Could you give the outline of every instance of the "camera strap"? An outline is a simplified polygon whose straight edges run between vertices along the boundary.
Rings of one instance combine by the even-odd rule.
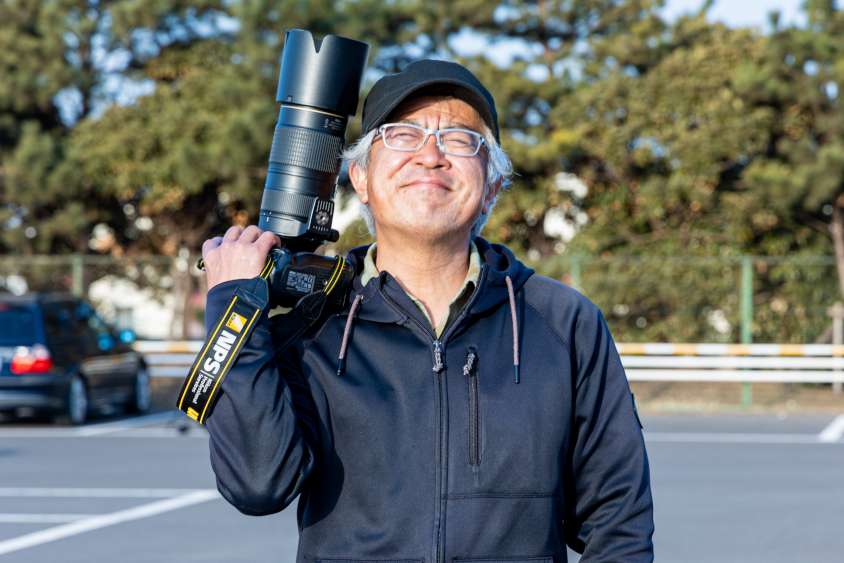
[[[346,261],[344,257],[338,255],[335,259],[335,267],[325,287],[322,291],[311,293],[302,297],[297,303],[295,307],[285,314],[276,316],[272,319],[270,329],[272,336],[277,358],[294,343],[297,339],[318,322],[321,317],[329,296],[337,286],[339,281],[342,276]]]
[[[239,285],[225,311],[207,337],[189,372],[179,396],[178,407],[191,418],[204,424],[218,397],[221,385],[231,369],[255,326],[260,315],[269,304],[269,292],[267,279],[273,270],[277,257],[271,254],[264,269],[260,275]],[[334,270],[324,290],[304,296],[290,312],[280,316],[271,325],[277,355],[287,349],[297,338],[318,321],[328,296],[337,284],[346,261],[343,257],[337,256]]]

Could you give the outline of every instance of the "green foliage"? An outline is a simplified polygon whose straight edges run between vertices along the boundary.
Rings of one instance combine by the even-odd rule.
[[[569,217],[584,212],[591,218],[567,247],[568,254],[599,254],[607,260],[630,255],[667,256],[659,267],[597,272],[586,293],[606,311],[635,304],[637,317],[614,316],[610,324],[619,339],[700,341],[712,338],[711,312],[720,311],[732,328],[725,336],[730,342],[739,340],[738,278],[732,268],[674,265],[668,257],[737,257],[745,253],[777,256],[830,255],[833,246],[827,221],[839,204],[844,170],[836,99],[826,87],[837,80],[827,59],[839,52],[837,27],[819,33],[807,30],[784,29],[768,38],[707,23],[701,17],[681,19],[672,31],[671,47],[650,69],[635,78],[619,73],[609,75],[598,87],[583,85],[554,113],[561,126],[576,129],[579,142],[569,169],[586,182],[589,196],[566,207]],[[825,308],[840,295],[832,268],[786,266],[764,266],[756,272],[754,291],[758,301],[753,326],[754,338],[764,341],[814,341],[827,325]],[[560,276],[564,269],[560,263],[545,269]],[[817,57],[818,73],[806,61]]]
[[[206,0],[191,1],[61,0],[46,2],[36,0],[0,0],[0,113],[0,239],[0,250],[7,252],[83,252],[88,250],[88,237],[94,224],[119,222],[121,204],[83,174],[72,153],[74,141],[69,136],[68,126],[85,119],[108,102],[109,81],[121,77],[129,79],[144,78],[144,69],[155,56],[190,45],[200,37],[197,24],[225,11],[226,2]]]
[[[90,0],[0,0],[0,251],[18,253],[97,252],[177,255],[182,248],[196,254],[205,239],[257,219],[277,107],[274,97],[284,30],[296,28],[357,38],[373,45],[368,82],[422,57],[452,58],[470,67],[495,96],[503,145],[515,163],[514,188],[502,195],[484,236],[508,245],[543,273],[572,282],[572,261],[581,260],[580,286],[603,309],[618,340],[739,340],[739,257],[746,254],[802,258],[836,253],[844,265],[844,138],[837,86],[844,83],[844,14],[828,0],[807,1],[808,27],[776,27],[770,36],[705,22],[705,11],[667,26],[657,14],[661,0],[508,1],[252,0],[230,1]],[[825,308],[842,293],[832,267],[810,262],[759,262],[754,266],[754,339],[812,341],[826,328]],[[109,103],[109,80],[154,80],[156,91],[123,108]],[[351,225],[334,247],[340,251],[369,242],[359,221]],[[486,47],[462,60],[457,51],[458,39],[469,37]],[[493,61],[493,47],[520,45],[510,65]],[[239,31],[227,33],[215,21],[221,15],[238,19]],[[353,119],[347,137],[353,142],[361,125]],[[60,101],[76,96],[74,112]],[[104,60],[123,60],[109,70]]]

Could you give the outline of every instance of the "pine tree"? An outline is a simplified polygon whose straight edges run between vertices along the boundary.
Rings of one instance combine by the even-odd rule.
[[[118,221],[122,209],[113,198],[103,197],[67,155],[72,148],[68,140],[69,127],[99,112],[110,100],[109,85],[117,79],[142,78],[144,67],[159,54],[192,43],[207,31],[216,16],[225,13],[225,3],[202,0],[194,2],[62,0],[44,3],[37,0],[8,0],[0,3],[0,132],[0,191],[3,207],[0,211],[0,249],[15,253],[87,251],[88,236],[94,223]]]
[[[785,29],[765,38],[747,30],[731,30],[704,22],[703,15],[679,21],[672,30],[671,50],[642,75],[615,74],[581,88],[555,111],[561,126],[576,129],[580,154],[570,168],[588,185],[587,197],[563,205],[570,218],[584,212],[590,219],[566,250],[569,255],[597,255],[613,261],[590,269],[589,294],[609,314],[615,336],[624,340],[675,341],[739,340],[738,259],[741,255],[820,256],[830,254],[842,178],[835,90],[829,84],[838,81],[831,61],[837,60],[837,11],[805,29]],[[759,263],[756,268],[754,337],[766,341],[812,342],[827,325],[825,310],[839,292],[830,286],[827,267]],[[732,328],[726,333],[717,330],[711,314],[719,310]],[[665,256],[665,261],[618,260],[621,256]],[[706,259],[710,262],[677,261],[678,256]],[[558,263],[552,275],[561,275],[562,264]]]

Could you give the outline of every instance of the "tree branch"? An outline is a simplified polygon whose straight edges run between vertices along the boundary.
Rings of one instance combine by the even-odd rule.
[[[812,217],[803,214],[798,212],[795,216],[809,226],[826,235],[831,235],[829,228],[827,224]]]

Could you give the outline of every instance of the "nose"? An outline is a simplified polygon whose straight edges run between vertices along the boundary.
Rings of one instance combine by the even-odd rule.
[[[414,153],[415,160],[420,160],[430,167],[441,166],[447,161],[445,154],[438,145],[435,134],[431,133],[426,138],[423,146]],[[433,142],[429,142],[433,136]]]

